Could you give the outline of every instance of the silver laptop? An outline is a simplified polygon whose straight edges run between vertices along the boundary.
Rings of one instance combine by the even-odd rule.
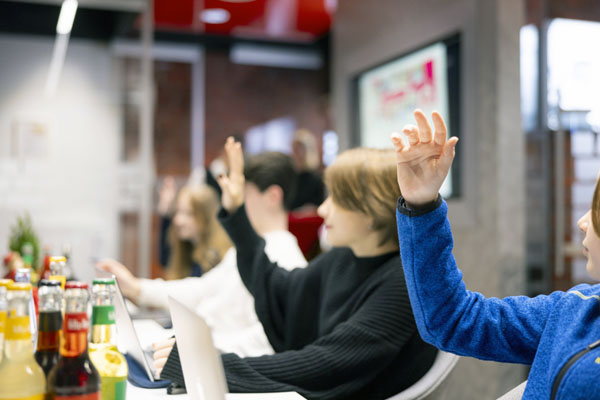
[[[169,305],[177,343],[188,399],[197,400],[296,400],[305,398],[294,392],[272,393],[228,394],[225,376],[220,354],[214,346],[210,330],[203,318],[198,315],[192,310],[174,298],[169,296]]]
[[[115,279],[116,286],[115,307],[115,318],[118,331],[118,346],[120,350],[127,353],[143,367],[149,380],[153,382],[159,378],[153,363],[153,354],[150,348],[144,349],[141,345],[132,320],[127,309],[124,298],[115,276],[110,276]]]

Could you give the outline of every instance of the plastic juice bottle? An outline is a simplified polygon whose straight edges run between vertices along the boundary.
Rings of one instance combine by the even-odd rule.
[[[86,312],[89,299],[88,285],[81,282],[71,281],[65,284],[65,313],[61,335],[59,359],[48,375],[48,391],[50,398],[57,400],[99,400],[101,385],[100,376],[97,370],[89,358],[87,337],[89,329],[89,320]]]
[[[57,280],[61,282],[61,286],[63,290],[65,289],[66,277],[66,258],[62,256],[54,257],[50,257],[50,271],[51,271],[49,279],[53,280]]]
[[[8,308],[7,297],[7,293],[8,287],[13,281],[9,279],[0,279],[0,364],[2,361],[3,355],[4,337],[5,333],[7,316]]]
[[[62,325],[62,315],[61,311],[62,305],[62,290],[58,281],[48,280],[43,279],[39,283],[39,301],[40,307],[39,317],[37,349],[35,353],[35,359],[42,368],[46,376],[57,362],[59,355],[60,336]]]
[[[93,280],[92,295],[92,333],[89,348],[90,358],[100,373],[102,385],[102,400],[124,400],[126,396],[126,385],[128,370],[126,359],[118,350],[116,344],[116,333],[114,299],[114,295],[116,291],[115,282],[113,278],[98,278]]]
[[[33,348],[29,326],[29,319],[33,317],[29,315],[29,303],[31,295],[31,284],[25,283],[13,283],[8,288],[8,302],[9,312],[6,326],[4,352],[4,358],[0,366],[0,399],[21,400],[43,400],[46,390],[46,381],[44,373],[33,357]]]

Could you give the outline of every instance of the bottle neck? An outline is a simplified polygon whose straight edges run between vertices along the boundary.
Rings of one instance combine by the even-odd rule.
[[[64,318],[63,327],[61,334],[61,339],[60,354],[64,357],[76,357],[87,351],[87,335],[89,328],[89,321],[86,312],[73,312],[71,313],[66,313]]]
[[[60,334],[62,322],[62,315],[60,311],[45,311],[41,310],[39,314],[39,324],[37,350],[40,351],[59,351]]]
[[[4,355],[5,359],[9,359],[16,360],[26,358],[32,356],[33,350],[33,344],[31,340],[30,322],[29,317],[26,312],[21,313],[14,309],[7,317],[4,335]]]
[[[24,291],[15,293],[9,303],[9,311],[6,318],[5,339],[7,341],[23,341],[27,340],[31,341],[31,336],[28,303],[29,299],[29,294]]]

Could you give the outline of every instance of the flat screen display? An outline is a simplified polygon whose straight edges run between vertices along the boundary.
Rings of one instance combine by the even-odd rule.
[[[406,124],[415,124],[413,112],[416,108],[422,109],[428,117],[434,109],[441,113],[447,123],[449,136],[459,135],[458,128],[459,113],[458,108],[459,99],[458,64],[459,60],[458,35],[449,39],[439,41],[393,59],[360,73],[354,80],[355,106],[354,121],[356,145],[375,148],[387,148],[391,147],[390,134],[395,131],[401,131]],[[457,159],[452,170],[441,189],[441,194],[446,198],[459,196]]]

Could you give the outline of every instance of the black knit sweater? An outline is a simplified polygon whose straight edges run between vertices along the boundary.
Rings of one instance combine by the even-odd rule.
[[[244,284],[254,296],[256,311],[276,354],[257,357],[241,358],[234,354],[224,354],[222,358],[230,392],[268,392],[295,391],[309,399],[384,399],[406,388],[423,376],[432,364],[437,350],[422,341],[417,331],[409,300],[399,256],[397,252],[375,257],[357,258],[348,248],[335,248],[312,261],[307,268],[288,271],[270,262],[264,251],[264,240],[258,236],[249,222],[243,206],[230,215],[222,209],[218,217],[236,246],[238,268]],[[163,371],[164,377],[178,381],[181,375],[177,351],[175,347]]]

